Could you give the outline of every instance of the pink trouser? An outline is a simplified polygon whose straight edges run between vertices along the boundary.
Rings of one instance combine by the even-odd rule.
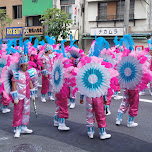
[[[95,98],[92,98],[86,97],[86,116],[87,126],[89,127],[93,127],[95,122],[95,120],[94,115],[95,115],[97,123],[99,128],[103,128],[106,127],[106,119],[104,109],[103,97],[97,98],[93,99]]]
[[[17,127],[23,125],[27,125],[29,124],[30,110],[30,99],[24,98],[23,100],[19,100],[19,103],[16,105],[15,103],[14,106],[13,121],[13,122],[12,126],[15,127]]]
[[[53,92],[53,88],[52,83],[50,76],[50,74],[47,79],[43,74],[42,76],[42,84],[41,93],[43,94],[47,94],[47,92]]]
[[[126,113],[126,112],[128,109],[129,107],[129,115],[133,117],[137,116],[138,112],[139,100],[139,91],[137,90],[129,90],[125,89],[124,92],[123,99],[120,105],[120,109],[119,107],[118,112],[122,113]]]
[[[66,120],[69,116],[68,108],[67,103],[67,97],[62,95],[63,94],[59,92],[58,94],[57,92],[55,96],[56,98],[55,102],[56,106],[56,110],[55,115],[56,115],[60,118],[65,118]]]
[[[116,91],[119,92],[120,90],[120,84],[116,85]]]
[[[109,105],[110,107],[111,101],[111,95],[107,95],[107,105]]]

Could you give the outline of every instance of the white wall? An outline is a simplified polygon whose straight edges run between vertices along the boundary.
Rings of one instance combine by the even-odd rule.
[[[142,0],[136,0],[135,3],[134,16],[135,19],[147,19],[147,18],[148,4]]]
[[[88,21],[96,21],[96,16],[98,16],[98,3],[96,2],[92,3],[88,3],[88,14],[87,12],[88,17]]]

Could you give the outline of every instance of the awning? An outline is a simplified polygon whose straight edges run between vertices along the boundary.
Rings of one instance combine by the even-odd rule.
[[[145,36],[133,36],[131,37],[135,40],[147,40],[147,37]],[[81,38],[84,40],[95,40],[95,37],[88,36],[86,37]],[[115,37],[111,36],[109,37],[103,36],[103,38],[105,38],[107,40],[114,40]],[[118,39],[119,39],[123,37],[118,37]]]
[[[11,41],[15,39],[18,40],[19,40],[19,38],[4,38],[2,39],[3,43],[6,42],[6,44],[9,39]]]
[[[37,37],[45,36],[43,35],[34,35],[32,36],[38,38]],[[23,36],[23,38],[27,38],[31,37],[31,35],[26,35],[28,36]]]

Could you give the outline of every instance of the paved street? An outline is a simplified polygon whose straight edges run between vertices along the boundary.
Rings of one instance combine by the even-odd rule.
[[[0,113],[0,152],[19,152],[23,151],[30,152],[87,152],[123,152],[152,152],[152,103],[150,103],[152,98],[147,91],[147,95],[141,96],[141,100],[139,106],[139,114],[134,120],[139,123],[139,126],[135,128],[129,128],[126,126],[128,114],[124,115],[122,125],[118,127],[115,125],[115,121],[117,113],[117,110],[120,104],[121,100],[112,100],[111,109],[112,114],[109,116],[107,116],[107,132],[111,134],[112,138],[108,140],[103,141],[99,139],[99,130],[96,124],[94,139],[89,139],[87,135],[87,129],[85,125],[85,104],[81,105],[79,103],[79,98],[77,98],[76,109],[69,109],[69,118],[65,123],[72,129],[67,132],[58,131],[58,129],[53,126],[53,117],[55,110],[55,103],[49,100],[45,103],[40,102],[40,96],[36,101],[38,116],[37,120],[35,117],[35,113],[33,111],[33,107],[31,104],[31,115],[29,128],[34,130],[34,134],[28,135],[22,134],[20,138],[16,139],[14,137],[13,128],[11,127],[13,116],[13,106],[14,105],[10,104],[11,112],[7,114]],[[147,102],[142,102],[146,99]]]

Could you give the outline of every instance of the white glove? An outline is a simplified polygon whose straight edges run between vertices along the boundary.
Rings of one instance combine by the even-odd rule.
[[[34,100],[35,102],[35,96],[31,96],[32,102]]]
[[[14,99],[14,103],[17,104],[19,103],[19,101],[16,97],[16,99]]]

